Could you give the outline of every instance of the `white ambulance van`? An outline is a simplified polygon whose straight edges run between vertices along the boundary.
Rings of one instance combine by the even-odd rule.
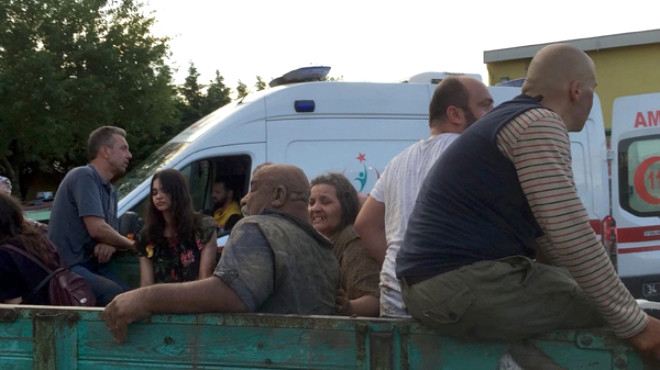
[[[654,93],[617,98],[614,102],[612,121],[611,148],[614,153],[611,170],[612,176],[612,215],[616,223],[616,236],[618,251],[618,273],[628,288],[635,297],[656,301],[660,300],[660,93]]]
[[[327,171],[343,172],[354,184],[357,191],[368,193],[391,158],[413,143],[428,136],[428,104],[436,84],[426,83],[374,83],[366,82],[319,81],[281,85],[249,95],[240,101],[228,104],[198,121],[172,139],[136,168],[124,176],[117,185],[119,193],[119,216],[128,210],[139,211],[148,201],[150,179],[154,172],[163,168],[175,168],[181,170],[189,180],[196,210],[211,207],[210,192],[213,179],[219,176],[232,176],[240,186],[239,197],[248,190],[250,173],[254,167],[266,161],[289,163],[302,167],[310,179]],[[491,92],[497,104],[518,94],[519,88],[491,87]],[[437,72],[438,80],[448,74]]]
[[[151,175],[161,168],[175,168],[181,170],[189,181],[195,208],[199,210],[211,208],[210,192],[213,181],[217,176],[231,176],[239,185],[238,198],[248,191],[251,171],[256,166],[267,161],[293,164],[302,168],[310,179],[328,171],[342,172],[350,179],[358,192],[368,193],[390,160],[406,147],[428,136],[428,105],[436,85],[429,81],[437,82],[448,73],[437,73],[435,77],[426,72],[422,78],[414,78],[405,83],[378,83],[333,81],[286,84],[248,95],[240,101],[228,104],[198,121],[163,146],[139,166],[126,175],[117,185],[120,199],[118,211],[120,215],[128,211],[142,214],[149,200]],[[599,99],[595,97],[592,112],[582,132],[570,134],[576,185],[581,198],[589,212],[593,228],[602,236],[603,222],[609,216],[607,177],[606,140]],[[520,87],[488,87],[497,105],[519,94]]]

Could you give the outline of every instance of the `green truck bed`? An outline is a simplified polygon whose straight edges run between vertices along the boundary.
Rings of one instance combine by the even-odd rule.
[[[660,364],[644,364],[641,357],[628,345],[606,330],[557,331],[524,343],[482,342],[459,341],[440,336],[413,320],[284,315],[246,314],[160,315],[130,325],[127,342],[116,344],[101,318],[102,309],[42,306],[0,305],[0,370],[11,369],[95,369],[415,369],[497,369],[516,370],[524,363],[527,369],[660,369]],[[138,257],[132,252],[119,252],[113,258],[112,267],[120,277],[134,287],[139,285]]]
[[[653,365],[645,364],[632,348],[605,330],[573,331],[558,331],[523,343],[511,344],[500,342],[465,342],[442,337],[412,320],[252,314],[157,315],[130,325],[127,342],[116,344],[101,318],[102,309],[84,308],[4,305],[0,304],[0,369],[263,369],[517,369],[511,360],[533,364],[530,368],[603,369],[658,369]]]

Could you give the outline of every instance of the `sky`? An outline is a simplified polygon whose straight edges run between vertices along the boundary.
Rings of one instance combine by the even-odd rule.
[[[184,82],[190,62],[194,63],[200,74],[199,83],[206,84],[214,78],[216,70],[224,77],[226,85],[234,89],[239,79],[252,89],[258,75],[266,82],[296,68],[322,65],[332,67],[329,76],[349,81],[391,82],[404,80],[415,74],[428,71],[478,73],[487,81],[487,72],[483,59],[484,51],[655,29],[660,28],[660,1],[601,1],[559,0],[540,2],[512,0],[487,1],[465,0],[388,0],[334,0],[330,1],[308,0],[145,0],[145,12],[156,18],[153,34],[170,37],[171,66],[177,69],[175,80],[178,85]]]

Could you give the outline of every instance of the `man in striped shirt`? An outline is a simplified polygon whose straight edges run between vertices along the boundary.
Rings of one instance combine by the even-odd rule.
[[[623,285],[589,224],[586,210],[578,197],[573,180],[568,132],[582,130],[591,109],[596,81],[593,61],[580,49],[564,44],[554,44],[541,49],[531,61],[521,95],[497,107],[474,124],[446,150],[430,171],[420,191],[396,264],[397,275],[402,281],[403,298],[411,315],[447,335],[462,338],[518,340],[556,329],[599,326],[607,323],[620,338],[629,338],[640,351],[649,351],[660,358],[660,321],[646,315]]]

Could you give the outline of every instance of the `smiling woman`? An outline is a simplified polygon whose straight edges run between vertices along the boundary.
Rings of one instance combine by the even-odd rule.
[[[311,182],[311,188],[308,209],[313,227],[333,244],[333,252],[339,263],[342,276],[342,286],[337,298],[338,312],[344,315],[379,316],[379,281],[380,265],[366,253],[359,236],[354,229],[353,225],[359,209],[358,195],[351,183],[344,175],[337,173],[330,173],[314,178]]]

